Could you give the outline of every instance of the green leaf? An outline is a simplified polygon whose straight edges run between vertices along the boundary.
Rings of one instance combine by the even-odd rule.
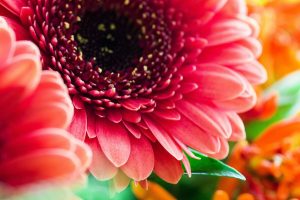
[[[270,93],[277,92],[279,97],[277,112],[270,119],[262,121],[263,120],[256,120],[246,124],[247,139],[251,140],[255,139],[259,135],[269,126],[274,123],[287,118],[293,116],[300,111],[300,71],[296,71],[286,76],[282,79],[278,81],[265,91],[265,95],[269,95]]]
[[[229,177],[236,178],[242,180],[246,180],[244,176],[239,172],[235,169],[218,160],[208,157],[196,151],[191,149],[191,151],[201,160],[194,159],[189,157],[189,160],[191,165],[192,173],[198,175],[218,176],[223,177]]]

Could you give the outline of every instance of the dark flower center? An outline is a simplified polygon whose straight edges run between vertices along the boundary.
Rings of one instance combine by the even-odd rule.
[[[75,35],[75,38],[82,53],[84,58],[88,60],[94,59],[96,64],[102,69],[116,72],[136,65],[140,56],[142,55],[142,49],[139,44],[139,38],[141,38],[140,30],[125,16],[118,16],[116,12],[98,10],[94,12],[86,12],[79,23],[79,29]]]
[[[59,72],[62,76],[72,96],[76,96],[87,105],[91,106],[95,112],[101,112],[109,108],[120,108],[123,101],[132,98],[149,98],[149,95],[156,96],[155,91],[159,91],[167,87],[172,79],[180,81],[180,77],[174,77],[173,74],[182,63],[186,55],[180,52],[185,45],[184,32],[180,30],[182,17],[181,13],[176,13],[172,7],[168,7],[160,0],[75,0],[65,1],[61,0],[49,1],[42,1],[44,4],[34,0],[29,0],[29,6],[33,10],[27,21],[33,38],[43,51],[43,66]],[[148,110],[144,107],[140,109]]]

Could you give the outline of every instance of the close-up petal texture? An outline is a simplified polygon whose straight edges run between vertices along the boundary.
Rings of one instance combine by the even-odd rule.
[[[46,71],[42,71],[40,59],[40,52],[37,46],[29,41],[16,41],[16,36],[4,18],[0,18],[0,57],[1,62],[0,67],[0,93],[1,97],[0,104],[0,125],[1,129],[0,140],[0,185],[11,189],[6,191],[14,191],[13,188],[17,189],[40,183],[49,183],[53,181],[62,184],[70,184],[84,174],[91,161],[91,151],[88,146],[73,137],[65,130],[71,122],[73,114],[73,107],[66,88],[62,80],[57,72]],[[3,194],[1,191],[1,198]]]
[[[99,180],[113,179],[116,183],[120,178],[120,174],[136,181],[142,181],[148,178],[152,171],[167,182],[177,183],[184,172],[180,163],[186,160],[186,154],[191,154],[189,147],[214,158],[223,159],[229,152],[228,141],[243,139],[245,135],[243,124],[237,114],[248,110],[256,104],[256,95],[252,85],[263,83],[266,79],[266,72],[256,60],[261,52],[261,47],[256,38],[259,31],[256,22],[247,16],[247,8],[244,1],[240,0],[123,0],[75,0],[71,1],[55,0],[0,0],[1,7],[0,14],[9,18],[9,22],[20,29],[20,38],[27,36],[39,46],[43,68],[57,71],[62,77],[72,99],[74,108],[74,117],[69,130],[76,137],[90,145],[94,154],[90,171]],[[65,121],[69,120],[64,111],[70,105],[62,102],[45,108],[47,115],[40,114],[39,109],[33,106],[29,117],[20,122],[30,128],[31,123],[41,120],[38,124],[43,128],[46,124],[59,128],[67,127]],[[31,85],[25,78],[30,75],[28,69],[22,69],[28,72],[17,81],[27,85],[24,95],[34,88],[38,81],[30,79]],[[12,65],[19,65],[20,58],[11,60]],[[55,101],[62,96],[57,94],[49,99]],[[46,95],[51,92],[51,87],[47,87]],[[37,96],[33,101],[41,101]],[[21,62],[32,63],[25,59]],[[47,74],[45,79],[51,79]],[[14,53],[5,51],[9,55]]]

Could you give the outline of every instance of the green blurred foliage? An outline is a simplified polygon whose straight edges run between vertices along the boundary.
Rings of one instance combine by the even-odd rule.
[[[130,188],[131,187],[129,187],[121,193],[117,193],[113,194],[111,189],[110,188],[110,182],[108,181],[100,181],[96,180],[93,176],[90,175],[89,177],[87,186],[76,192],[77,195],[83,200],[134,200],[135,198]]]
[[[260,120],[255,120],[247,124],[246,125],[247,139],[251,141],[259,135],[270,125],[283,119],[286,119],[294,115],[300,111],[300,71],[296,71],[288,75],[282,79],[278,81],[265,91],[265,95],[269,95],[269,94],[274,92],[278,93],[279,100],[278,101],[278,107],[276,112],[274,116],[269,119],[264,121]]]

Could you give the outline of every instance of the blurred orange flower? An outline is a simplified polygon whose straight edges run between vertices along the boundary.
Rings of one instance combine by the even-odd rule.
[[[132,190],[137,199],[142,200],[176,200],[176,198],[171,195],[171,194],[158,184],[153,182],[147,181],[143,188],[140,184],[132,184]]]
[[[300,43],[300,4],[300,0],[248,0],[249,10],[251,14],[259,23],[261,27],[260,39],[263,45],[263,52],[260,61],[267,69],[269,79],[265,85],[269,85],[283,76],[295,70],[300,69],[300,51],[299,53]]]
[[[290,198],[300,198],[300,118],[295,118],[290,120],[280,122],[271,126],[259,137],[251,144],[244,141],[236,145],[229,159],[228,164],[235,168],[244,174],[247,179],[247,182],[241,184],[238,181],[226,178],[222,178],[219,185],[219,188],[225,191],[233,198],[236,193],[247,192],[256,196],[257,200],[286,200]],[[240,188],[240,191],[236,191]]]
[[[300,11],[300,0],[248,0],[248,7],[251,16],[257,20],[261,28],[260,39],[263,45],[263,51],[260,60],[261,64],[266,68],[268,75],[268,80],[263,87],[264,88],[269,86],[279,79],[291,72],[300,69]],[[264,120],[272,117],[276,110],[276,102],[277,98],[275,93],[267,97],[263,96],[261,91],[262,87],[257,88],[258,94],[258,103],[253,109],[243,115],[244,120],[251,120],[255,119]]]
[[[213,198],[212,200],[230,200],[230,199],[229,195],[224,191],[222,190],[218,190],[214,193]],[[254,196],[248,193],[246,193],[239,195],[237,198],[237,200],[255,200]]]

